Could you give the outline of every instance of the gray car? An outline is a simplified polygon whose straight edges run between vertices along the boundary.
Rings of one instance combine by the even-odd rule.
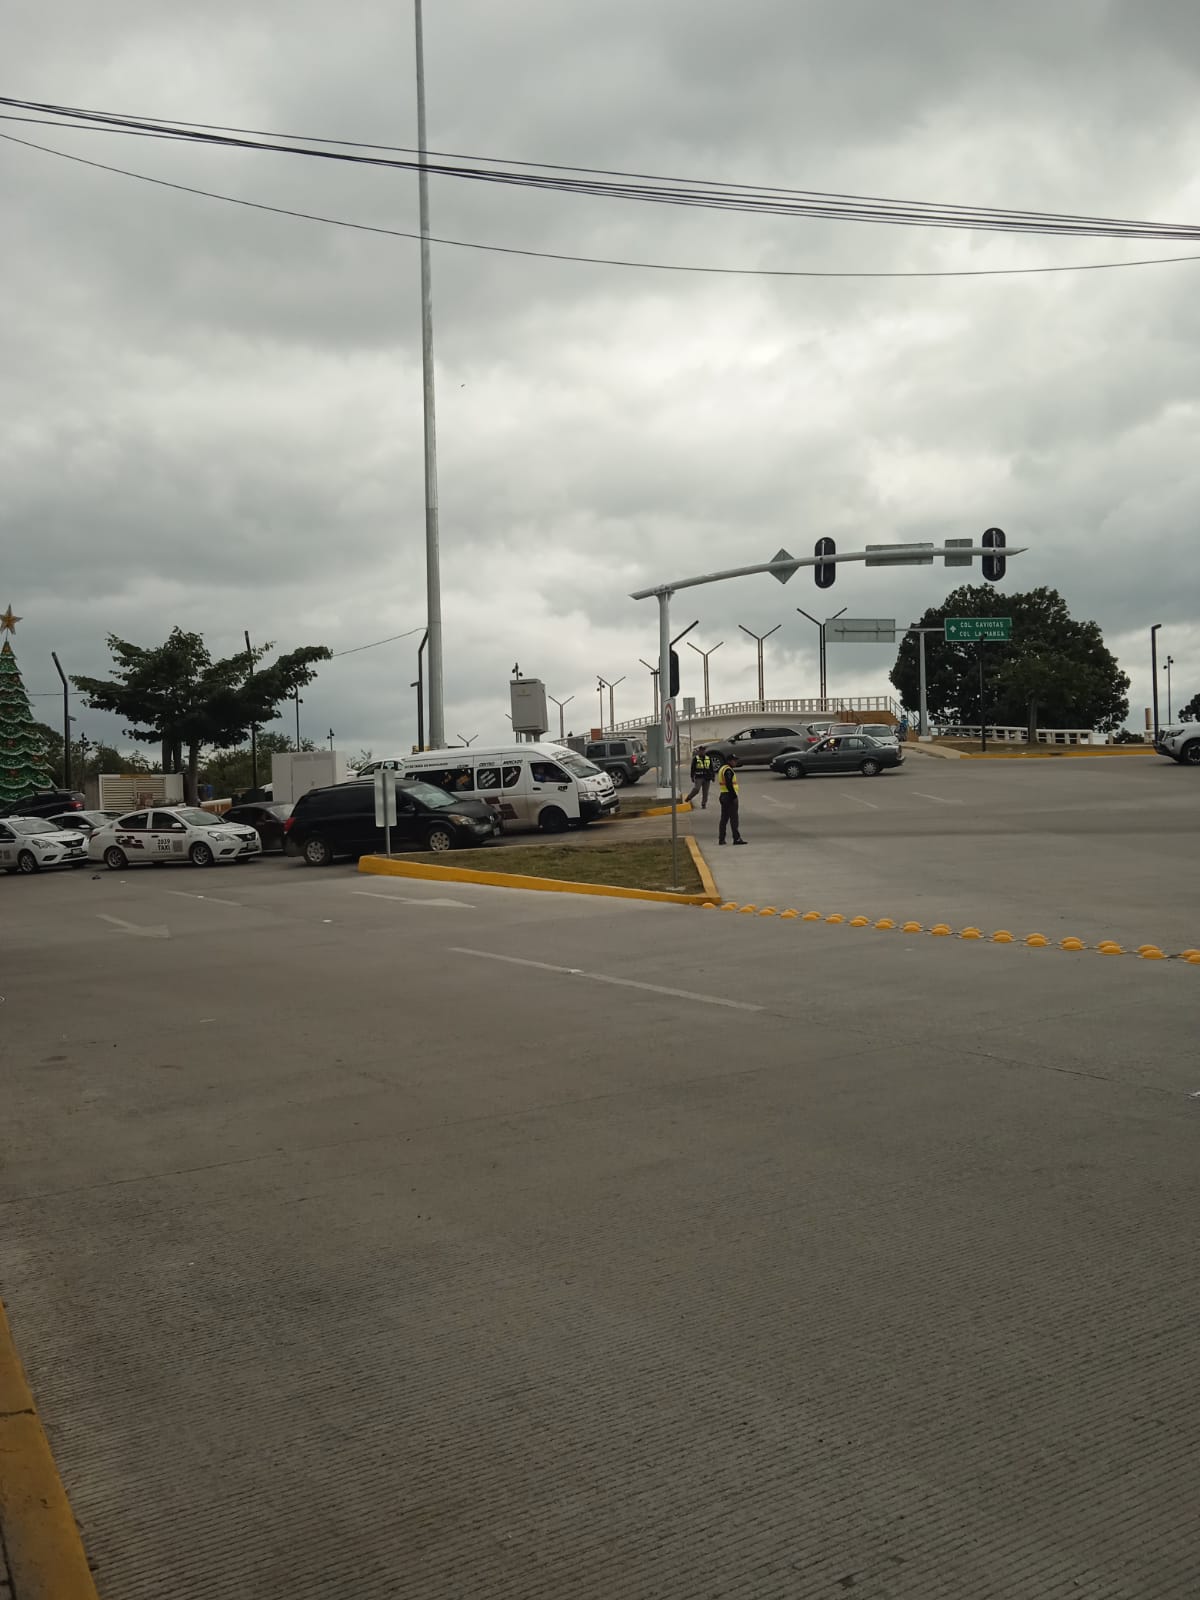
[[[771,761],[772,769],[791,779],[828,774],[858,772],[870,777],[903,764],[904,755],[898,743],[884,743],[865,735],[852,734],[831,736],[806,751],[795,750],[783,752]]]
[[[775,725],[753,727],[742,730],[727,740],[706,742],[707,753],[722,761],[732,754],[744,765],[769,765],[773,759],[783,751],[801,748],[809,742],[806,730]]]

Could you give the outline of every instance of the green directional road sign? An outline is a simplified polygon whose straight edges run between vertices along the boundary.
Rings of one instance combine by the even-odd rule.
[[[946,618],[945,623],[945,638],[949,641],[965,642],[970,641],[1010,641],[1012,636],[1012,619],[1007,617],[983,617],[979,618]]]

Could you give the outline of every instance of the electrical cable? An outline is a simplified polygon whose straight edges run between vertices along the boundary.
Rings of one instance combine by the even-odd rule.
[[[1114,270],[1130,267],[1162,265],[1200,260],[1195,254],[1127,260],[1008,268],[903,270],[841,270],[738,267],[652,261],[540,250],[529,247],[509,246],[431,235],[431,244],[525,258],[659,272],[674,272],[704,275],[784,279],[925,279],[1003,277]],[[67,152],[9,134],[0,133],[2,140],[78,164],[168,189],[269,213],[382,236],[419,240],[419,232],[389,228],[275,205],[168,180]]]

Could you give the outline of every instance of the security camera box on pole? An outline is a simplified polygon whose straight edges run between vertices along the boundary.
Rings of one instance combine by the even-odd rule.
[[[549,725],[546,688],[542,680],[524,677],[510,681],[511,720],[514,732],[539,738],[548,731]]]

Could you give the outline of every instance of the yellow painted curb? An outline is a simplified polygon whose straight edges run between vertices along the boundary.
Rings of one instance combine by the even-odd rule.
[[[1136,746],[1115,746],[1111,747],[1083,748],[1071,747],[1049,748],[1031,751],[1025,749],[977,752],[962,751],[958,752],[962,759],[973,760],[1014,760],[1078,758],[1100,759],[1121,757],[1154,755],[1158,753],[1150,747]]]
[[[405,862],[378,856],[362,856],[359,861],[358,872],[373,875],[394,876],[438,882],[453,882],[551,892],[558,892],[669,903],[683,905],[701,905],[710,897],[704,893],[693,894],[646,890],[617,886],[594,884],[464,868],[444,867],[425,863]]]
[[[670,816],[673,808],[668,804],[660,806],[646,808],[639,813],[642,816]],[[687,801],[680,801],[675,808],[677,814],[689,813],[694,809]]]
[[[705,896],[715,902],[720,900],[720,894],[709,867],[694,836],[687,834],[685,840],[691,858],[700,878]]]
[[[4,1310],[0,1304],[0,1534],[18,1600],[99,1600],[72,1512],[18,1356]]]

